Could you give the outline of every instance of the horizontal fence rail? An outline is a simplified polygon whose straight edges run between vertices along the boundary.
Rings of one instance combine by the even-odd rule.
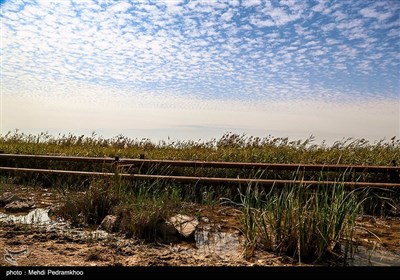
[[[322,164],[283,164],[263,163],[241,162],[226,162],[204,161],[174,160],[163,160],[141,159],[127,159],[116,157],[87,157],[65,156],[33,155],[11,154],[0,154],[0,159],[12,159],[16,160],[21,159],[28,159],[58,161],[83,162],[92,163],[114,163],[132,165],[136,166],[149,165],[167,166],[209,168],[260,169],[294,171],[298,170],[305,171],[333,171],[337,172],[344,171],[362,172],[381,173],[391,173],[400,171],[400,166],[378,166],[356,165],[344,165]]]
[[[64,161],[77,162],[98,163],[114,163],[119,158],[111,157],[86,157],[68,156],[64,156],[42,155],[36,155],[16,154],[0,154],[0,159],[7,159],[11,160],[28,159],[42,160],[53,161]]]
[[[238,185],[243,184],[280,185],[289,184],[293,183],[297,184],[301,183],[307,185],[330,185],[338,183],[351,187],[362,187],[381,188],[400,187],[400,181],[399,176],[400,170],[400,166],[375,166],[353,165],[298,164],[281,164],[238,162],[191,161],[183,160],[162,160],[140,159],[125,159],[117,157],[87,157],[65,156],[39,155],[5,154],[0,154],[0,171],[71,175],[82,176],[118,176],[141,180],[162,180],[183,183],[229,184],[234,184]],[[124,173],[123,169],[115,173],[111,172],[94,172],[70,170],[63,170],[11,167],[7,166],[1,166],[2,160],[8,160],[17,161],[25,159],[47,161],[57,161],[76,162],[95,163],[114,164],[118,167],[131,166],[140,167],[153,165],[162,166],[190,167],[197,168],[221,168],[244,169],[292,171],[298,170],[303,171],[339,172],[346,171],[369,173],[381,173],[390,175],[390,182],[347,182],[304,180],[251,179],[241,178],[228,178],[185,176],[137,174]]]
[[[244,184],[275,185],[280,186],[286,184],[320,185],[325,185],[342,184],[348,187],[360,187],[381,188],[400,187],[400,183],[383,183],[361,182],[351,182],[331,181],[287,180],[259,179],[231,178],[202,177],[190,176],[180,176],[158,175],[133,174],[121,173],[99,172],[90,172],[78,171],[62,170],[40,169],[22,168],[0,167],[0,171],[24,172],[71,175],[86,176],[100,176],[107,177],[118,176],[128,178],[147,180],[163,180],[184,183],[194,183],[225,184],[238,184],[236,185]]]

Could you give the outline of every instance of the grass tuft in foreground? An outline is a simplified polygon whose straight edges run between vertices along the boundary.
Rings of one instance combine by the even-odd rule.
[[[248,186],[247,191],[241,195],[241,203],[243,215],[242,222],[242,230],[246,239],[245,244],[247,256],[252,256],[256,248],[281,253],[298,258],[300,262],[315,262],[334,257],[340,256],[340,259],[345,259],[352,254],[352,241],[357,215],[362,212],[362,205],[369,193],[364,189],[361,194],[356,190],[349,190],[344,188],[343,184],[339,182],[329,186],[321,186],[313,187],[300,184],[290,184],[280,188],[274,187],[269,190],[261,189],[257,186]]]
[[[74,225],[99,225],[106,216],[111,214],[117,216],[116,230],[124,233],[128,236],[146,240],[156,240],[158,236],[163,234],[160,230],[160,224],[175,214],[182,213],[183,209],[181,198],[180,189],[173,185],[162,182],[136,182],[129,184],[117,177],[107,180],[93,180],[89,188],[83,192],[64,192],[61,209],[60,207],[58,214],[70,221]]]

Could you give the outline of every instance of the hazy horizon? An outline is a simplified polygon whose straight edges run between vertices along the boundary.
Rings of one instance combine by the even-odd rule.
[[[371,144],[377,143],[381,141],[390,142],[393,137],[399,140],[398,136],[376,138],[354,137],[355,136],[341,137],[337,137],[333,136],[325,138],[313,134],[309,135],[301,135],[294,133],[282,133],[278,131],[265,131],[247,130],[247,131],[235,129],[227,130],[219,129],[193,128],[189,129],[185,128],[175,128],[172,134],[170,129],[127,130],[125,131],[100,129],[96,130],[85,129],[72,132],[70,131],[38,129],[25,130],[15,129],[4,132],[0,136],[11,135],[15,133],[22,133],[28,135],[38,136],[42,134],[46,134],[54,138],[71,135],[79,137],[80,136],[108,139],[123,136],[133,140],[148,140],[155,144],[163,143],[170,144],[179,141],[183,141],[206,142],[220,139],[226,134],[232,134],[243,135],[247,138],[251,137],[270,138],[288,138],[288,142],[301,140],[303,142],[308,139],[313,138],[309,144],[324,145],[332,146],[336,142],[342,142],[352,140],[359,140],[363,139],[367,141]],[[43,136],[41,139],[44,140]]]

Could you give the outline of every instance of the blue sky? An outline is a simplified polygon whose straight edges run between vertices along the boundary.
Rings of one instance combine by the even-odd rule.
[[[164,139],[168,137],[190,139],[218,137],[227,131],[259,136],[273,135],[305,138],[312,134],[321,139],[338,140],[344,137],[360,137],[374,140],[400,135],[400,1],[296,1],[292,0],[270,1],[256,0],[214,1],[175,0],[153,1],[105,1],[99,0],[67,1],[6,1],[1,1],[1,87],[2,95],[1,118],[2,132],[18,129],[29,132],[48,131],[52,133],[88,133],[95,131],[107,137],[121,133],[130,137]]]

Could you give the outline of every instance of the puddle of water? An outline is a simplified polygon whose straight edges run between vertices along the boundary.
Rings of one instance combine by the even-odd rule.
[[[216,232],[205,230],[199,230],[195,232],[196,247],[202,254],[212,254],[222,256],[240,257],[242,247],[242,241],[238,233],[239,232]],[[363,246],[358,246],[353,258],[348,260],[346,266],[400,266],[400,252],[396,253],[386,250],[379,249],[371,250]]]
[[[199,230],[195,232],[195,238],[196,246],[202,253],[207,254],[215,254],[221,256],[233,256],[238,257],[241,252],[241,244],[238,232],[215,232],[204,230]]]
[[[103,230],[100,230],[88,231],[84,229],[65,229],[62,234],[76,240],[93,240],[93,239],[97,240],[101,240],[106,239],[112,235],[107,232]]]
[[[393,253],[393,252],[376,249],[377,250],[370,250],[363,246],[359,246],[353,258],[353,259],[348,260],[347,265],[350,266],[400,266],[400,254]]]
[[[11,222],[15,223],[28,224],[42,225],[51,223],[51,221],[48,215],[48,209],[37,208],[29,212],[28,214],[24,215],[9,215],[2,213],[0,213],[0,221]]]
[[[63,236],[69,237],[75,240],[86,240],[90,239],[101,240],[110,237],[110,234],[103,230],[88,230],[81,228],[72,228],[68,222],[62,221],[52,221],[48,215],[49,209],[37,208],[24,215],[15,215],[7,214],[0,212],[0,221],[3,222],[26,224],[32,225],[38,227],[45,227],[46,231],[50,233],[55,232]]]

